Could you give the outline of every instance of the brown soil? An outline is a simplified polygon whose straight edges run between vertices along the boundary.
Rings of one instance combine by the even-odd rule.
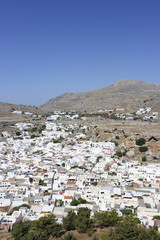
[[[0,240],[13,240],[10,233],[6,232],[0,232]]]
[[[87,236],[89,235],[85,233],[81,234],[79,233],[75,230],[71,231],[75,237],[79,240],[92,240],[95,236],[99,239],[101,239],[101,235],[104,234],[108,234],[110,230],[110,228],[105,228],[103,229],[97,229],[97,231],[95,231],[91,236]],[[50,240],[59,240],[64,239],[62,238],[66,235],[61,236],[63,237],[58,238],[54,238],[52,237],[48,239]]]

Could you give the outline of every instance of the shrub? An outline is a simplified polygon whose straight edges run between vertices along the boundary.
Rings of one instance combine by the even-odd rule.
[[[93,182],[92,184],[93,186],[97,186],[98,184],[98,182]]]
[[[146,156],[144,156],[143,158],[142,156],[142,161],[145,162],[146,160]]]
[[[123,155],[124,154],[120,151],[117,151],[116,153],[118,157],[122,157]]]
[[[96,160],[97,164],[101,158],[104,158],[102,156],[98,156]]]
[[[39,185],[46,186],[48,185],[44,182],[45,181],[40,179],[39,181]]]
[[[123,209],[122,212],[124,215],[131,215],[132,214],[132,210],[130,209]]]
[[[143,181],[143,178],[139,178],[139,181]]]
[[[34,127],[30,130],[32,133],[37,131],[38,130],[37,127]]]
[[[141,138],[136,140],[136,145],[142,146],[143,145],[147,142],[146,141],[144,138]]]
[[[155,219],[160,220],[160,216],[156,215],[153,217],[153,221]]]
[[[144,146],[140,147],[139,146],[139,151],[141,152],[145,152],[148,151],[148,147]]]
[[[33,134],[32,133],[31,138],[35,138],[36,136],[37,135]]]
[[[70,205],[72,206],[76,206],[80,204],[84,204],[88,203],[85,199],[79,198],[77,201],[76,199],[71,202]]]
[[[114,141],[113,142],[117,148],[118,145],[118,142]]]
[[[16,132],[16,135],[19,136],[22,134],[20,132]]]
[[[73,234],[69,232],[69,233],[65,235],[62,239],[63,240],[77,240],[76,236],[75,238]]]

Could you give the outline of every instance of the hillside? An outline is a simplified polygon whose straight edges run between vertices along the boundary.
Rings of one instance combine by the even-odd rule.
[[[6,103],[0,102],[0,121],[13,121],[22,120],[24,119],[24,115],[14,114],[11,112],[16,111],[28,112],[36,114],[42,114],[44,113],[43,110],[37,107],[30,106],[26,105],[19,105],[8,103]]]
[[[82,112],[86,111],[88,112],[108,109],[112,109],[118,107],[125,107],[129,110],[134,111],[141,107],[148,106],[146,107],[151,107],[156,111],[160,110],[160,85],[153,84],[141,81],[133,80],[129,80],[123,79],[110,86],[102,88],[97,90],[81,93],[66,93],[58,97],[53,98],[40,107],[41,109],[47,112],[51,112],[55,110],[59,110],[66,111],[73,110]]]

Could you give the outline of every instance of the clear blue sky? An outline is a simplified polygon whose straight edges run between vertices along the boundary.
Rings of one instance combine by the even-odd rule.
[[[153,83],[160,84],[160,0],[0,0],[0,101],[21,104],[35,105],[38,106],[50,99],[66,92],[81,92],[96,89],[110,85],[124,78],[129,79],[134,79]]]

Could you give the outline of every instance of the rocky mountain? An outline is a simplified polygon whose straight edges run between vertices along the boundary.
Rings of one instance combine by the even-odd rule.
[[[123,79],[107,87],[102,88],[97,90],[80,93],[66,93],[58,97],[53,98],[40,107],[44,112],[51,112],[55,110],[59,110],[66,111],[73,110],[83,112],[85,111],[90,112],[101,110],[125,107],[126,108],[131,111],[134,111],[141,107],[152,107],[156,111],[160,110],[160,85],[150,83],[141,81],[133,80],[129,80]]]

